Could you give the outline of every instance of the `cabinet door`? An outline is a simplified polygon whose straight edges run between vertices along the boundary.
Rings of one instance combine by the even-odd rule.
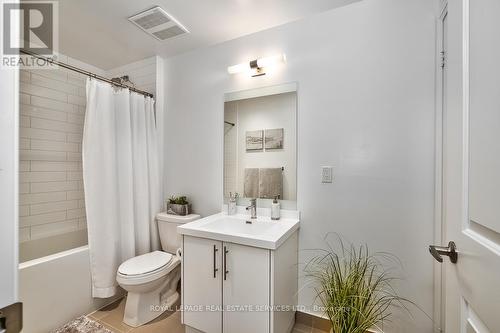
[[[270,317],[269,313],[270,295],[270,251],[268,250],[228,243],[223,243],[224,267],[226,271],[223,275],[223,300],[224,308],[223,323],[224,333],[267,333],[270,329]]]
[[[183,236],[183,242],[182,264],[183,270],[182,284],[183,286],[182,294],[184,311],[183,316],[183,322],[187,325],[207,333],[222,333],[222,273],[221,264],[222,242],[187,236]]]

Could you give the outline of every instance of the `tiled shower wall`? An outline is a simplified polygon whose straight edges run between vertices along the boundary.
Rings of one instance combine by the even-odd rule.
[[[20,206],[20,253],[21,261],[86,244],[86,228],[85,207],[82,176],[81,147],[86,102],[85,93],[85,76],[62,69],[41,69],[37,70],[20,70],[20,174],[19,178]]]
[[[87,244],[87,237],[81,154],[86,99],[85,94],[86,76],[61,68],[55,69],[21,70],[20,75],[20,185],[19,189],[20,195],[20,260],[25,261]],[[155,93],[156,83],[156,56],[113,69],[106,72],[90,65],[62,56],[60,60],[106,77],[128,75],[138,88]]]

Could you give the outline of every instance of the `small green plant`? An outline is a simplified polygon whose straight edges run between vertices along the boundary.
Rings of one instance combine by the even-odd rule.
[[[391,310],[394,306],[406,308],[405,303],[410,304],[414,303],[397,295],[393,288],[392,283],[395,279],[390,273],[389,269],[385,268],[384,261],[399,262],[395,256],[385,253],[370,254],[367,244],[357,247],[353,245],[345,246],[342,239],[338,237],[338,248],[336,252],[328,242],[328,250],[319,250],[323,252],[309,261],[305,268],[306,277],[310,278],[314,284],[317,297],[324,308],[325,313],[332,325],[332,333],[364,333],[369,329],[376,329],[382,332],[383,323],[392,315]]]
[[[171,196],[168,200],[170,204],[186,205],[189,204],[189,203],[186,196]]]

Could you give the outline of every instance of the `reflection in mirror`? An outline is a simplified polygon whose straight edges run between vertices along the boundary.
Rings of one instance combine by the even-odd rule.
[[[275,196],[281,200],[292,202],[296,202],[296,156],[297,152],[296,123],[296,116],[297,98],[296,91],[227,101],[224,107],[224,195],[227,199],[231,194],[238,193],[240,198],[253,198],[266,199],[259,202],[271,201]]]

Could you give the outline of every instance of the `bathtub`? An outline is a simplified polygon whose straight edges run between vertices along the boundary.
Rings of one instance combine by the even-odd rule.
[[[118,295],[110,299],[93,299],[91,293],[91,281],[88,245],[24,262],[19,265],[19,296],[24,308],[23,319],[23,333],[46,333],[65,324],[75,318],[93,311],[115,300],[124,294]]]

